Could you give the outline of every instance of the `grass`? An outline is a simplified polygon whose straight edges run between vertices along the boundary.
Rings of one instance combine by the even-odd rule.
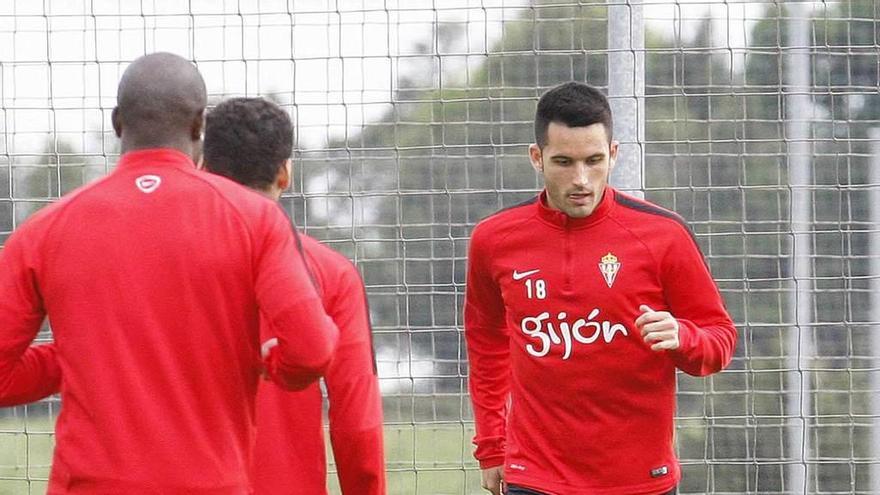
[[[54,443],[53,422],[46,416],[29,417],[19,416],[0,419],[0,495],[12,495],[45,494]]]
[[[442,495],[481,494],[479,470],[471,454],[472,425],[452,423],[437,424],[400,424],[385,426],[386,469],[389,495]],[[0,418],[0,495],[45,494],[54,443],[52,433],[52,421],[46,416]],[[338,495],[339,491],[334,474],[329,474],[330,493]]]

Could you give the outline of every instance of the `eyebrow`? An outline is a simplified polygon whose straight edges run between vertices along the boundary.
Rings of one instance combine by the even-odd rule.
[[[551,160],[560,159],[571,159],[571,157],[567,155],[561,154],[551,155],[550,158]],[[604,157],[608,155],[604,152],[597,152],[587,156],[587,160],[588,159],[596,157]]]

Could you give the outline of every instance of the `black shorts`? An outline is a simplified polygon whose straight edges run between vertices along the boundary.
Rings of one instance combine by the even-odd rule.
[[[540,492],[523,487],[508,484],[506,487],[505,495],[547,495]],[[678,490],[674,489],[662,495],[676,495],[677,491]]]

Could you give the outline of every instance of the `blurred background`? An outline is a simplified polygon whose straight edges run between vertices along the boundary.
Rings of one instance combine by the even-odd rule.
[[[736,356],[728,371],[702,380],[678,374],[677,449],[683,465],[682,494],[880,494],[880,332],[880,112],[880,2],[869,0],[811,2],[640,0],[217,0],[1,0],[0,13],[0,243],[35,210],[114,168],[119,148],[109,123],[118,79],[130,61],[148,52],[171,51],[194,61],[204,75],[212,102],[231,96],[264,96],[283,106],[296,123],[295,188],[282,200],[299,227],[355,260],[367,285],[384,405],[390,494],[479,494],[479,472],[471,454],[472,419],[466,385],[468,371],[462,335],[462,308],[467,240],[475,223],[490,213],[533,196],[543,186],[527,161],[536,99],[549,87],[572,79],[599,86],[611,96],[622,155],[612,182],[684,216],[693,228],[741,335]],[[35,405],[0,410],[0,494],[44,493],[51,458],[53,421],[62,405],[55,397]],[[52,339],[48,323],[40,339]]]

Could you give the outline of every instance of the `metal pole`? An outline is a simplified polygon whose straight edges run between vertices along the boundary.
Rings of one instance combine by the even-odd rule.
[[[871,141],[871,154],[873,161],[870,171],[869,184],[871,193],[869,201],[871,230],[869,247],[870,259],[870,273],[871,315],[877,315],[880,310],[880,229],[880,172],[880,128],[874,128],[869,130],[868,136]],[[872,355],[874,359],[871,375],[870,399],[871,403],[871,450],[870,455],[871,463],[870,474],[872,493],[880,493],[880,370],[880,325],[872,325],[871,340]],[[873,316],[870,321],[875,321]]]
[[[788,159],[791,194],[791,234],[793,238],[792,271],[794,286],[789,302],[790,317],[794,324],[787,336],[787,405],[785,413],[788,420],[788,447],[792,458],[788,470],[788,483],[784,493],[808,493],[810,444],[810,419],[812,404],[808,359],[814,355],[811,331],[813,304],[811,197],[812,173],[810,138],[811,101],[810,96],[810,23],[808,5],[793,3],[785,7],[788,16],[784,55],[785,137]]]
[[[645,115],[645,62],[644,24],[642,0],[609,0],[607,29],[608,45],[608,93],[614,120],[614,138],[620,142],[619,154],[611,181],[614,186],[631,193],[642,195],[645,131],[644,127]]]

